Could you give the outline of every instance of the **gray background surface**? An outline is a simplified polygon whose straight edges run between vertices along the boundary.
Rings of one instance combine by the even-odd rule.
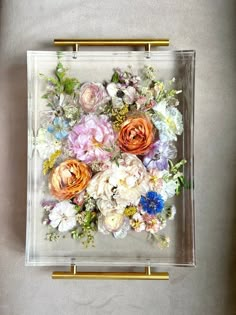
[[[20,0],[0,0],[0,127],[1,142],[0,175],[0,315],[56,315],[85,314],[170,315],[221,315],[236,314],[235,269],[236,240],[235,205],[235,75],[236,67],[235,22],[236,0],[230,0],[135,0],[93,0],[80,0],[76,1],[48,0],[34,1]],[[26,210],[26,110],[27,106],[26,75],[26,50],[35,49],[50,49],[53,38],[76,37],[103,37],[125,38],[154,37],[166,37],[172,40],[172,49],[197,49],[195,131],[195,190],[197,265],[196,269],[180,268],[170,269],[170,282],[114,281],[51,281],[50,276],[51,268],[36,268],[24,267],[24,253]]]

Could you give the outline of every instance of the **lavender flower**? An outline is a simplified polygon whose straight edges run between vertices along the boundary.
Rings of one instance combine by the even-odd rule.
[[[168,159],[172,159],[176,157],[177,151],[176,147],[170,142],[163,142],[159,140],[153,144],[148,154],[144,157],[143,162],[147,169],[151,169],[156,168],[161,171],[165,169],[168,169]]]

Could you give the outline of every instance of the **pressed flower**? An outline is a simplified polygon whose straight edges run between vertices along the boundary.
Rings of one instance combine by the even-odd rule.
[[[51,194],[60,200],[64,200],[73,198],[77,194],[83,191],[87,186],[91,177],[91,171],[87,165],[74,159],[70,159],[63,162],[58,166],[51,171],[49,178],[49,187]]]
[[[120,84],[119,84],[111,83],[107,85],[107,91],[110,96],[111,96],[112,100],[112,104],[114,108],[119,108],[123,107],[124,104],[133,104],[135,100],[136,94],[136,89],[132,86],[125,87],[127,86]]]
[[[57,140],[61,140],[68,136],[69,124],[63,117],[56,117],[51,125],[49,125],[47,130],[54,135]]]
[[[151,215],[147,213],[146,213],[143,215],[143,219],[145,223],[145,230],[148,232],[153,233],[157,233],[161,228],[161,223],[156,216],[157,215]]]
[[[74,203],[79,206],[82,206],[85,200],[85,191],[81,191],[83,192],[76,194],[74,198],[73,199],[73,203]]]
[[[164,182],[161,193],[163,197],[164,201],[165,200],[169,198],[171,198],[176,194],[176,190],[178,186],[178,182],[177,184],[176,180],[171,179],[167,181],[164,181]]]
[[[44,161],[43,166],[43,174],[46,175],[50,169],[52,169],[57,159],[61,154],[63,152],[60,150],[55,151],[53,154],[51,154],[48,160]]]
[[[129,111],[128,105],[126,104],[125,104],[120,108],[112,108],[111,114],[111,118],[114,129],[117,131],[121,128],[120,127],[125,120],[127,115]]]
[[[73,129],[70,133],[68,139],[69,148],[73,151],[76,158],[87,163],[99,162],[103,162],[107,160],[111,157],[111,153],[107,149],[111,147],[114,143],[115,139],[115,135],[111,124],[108,120],[108,117],[104,115],[97,116],[93,114],[88,114],[90,115],[83,116],[79,124],[75,125]]]
[[[118,213],[114,211],[113,211],[109,213],[104,217],[104,225],[107,231],[111,232],[115,232],[115,231],[119,230],[119,229],[122,225],[124,220],[124,216],[123,215]]]
[[[50,223],[50,224],[53,228],[57,228],[61,232],[65,232],[70,230],[76,226],[76,211],[74,207],[70,202],[66,201],[62,201],[62,202],[57,203],[53,209],[51,211],[49,215]]]
[[[164,201],[161,195],[153,191],[149,191],[144,198],[144,196],[141,196],[140,203],[142,207],[143,210],[149,214],[153,215],[161,212],[164,206]]]
[[[140,213],[135,213],[132,217],[130,221],[130,225],[136,232],[140,232],[144,230],[145,230],[146,226],[142,216]]]
[[[96,200],[98,208],[105,217],[110,211],[115,210],[120,213],[123,213],[125,208],[131,205],[133,206],[138,205],[141,195],[146,194],[149,188],[148,182],[149,178],[145,168],[140,160],[135,155],[129,154],[123,154],[117,161],[111,163],[109,168],[96,174],[91,180],[87,188],[88,194]]]
[[[104,215],[99,216],[98,221],[98,230],[102,233],[106,235],[107,234],[112,233],[115,238],[119,239],[123,239],[127,234],[130,228],[129,219],[121,214],[118,213],[114,211],[111,212],[106,215],[108,216],[102,216]]]
[[[38,131],[38,132],[35,143],[37,151],[42,159],[47,159],[56,151],[61,149],[61,142],[56,139],[53,134],[50,133],[46,130],[48,129],[40,128]]]
[[[150,150],[147,155],[144,156],[143,163],[147,168],[148,169],[156,168],[161,171],[168,168],[168,161],[169,159],[173,159],[175,158],[177,154],[177,150],[175,146],[170,142],[163,142],[159,140],[153,144],[150,149]]]
[[[154,138],[154,133],[153,126],[150,120],[145,116],[140,116],[136,117],[131,117],[126,120],[121,126],[118,136],[118,144],[121,150],[124,152],[130,153],[138,155],[144,154],[148,152],[153,142]]]
[[[163,200],[165,201],[168,199],[173,197],[176,193],[176,192],[178,185],[177,180],[173,179],[169,171],[167,170],[160,171],[157,169],[150,169],[148,173],[149,175],[149,186],[151,191],[154,191],[158,193],[162,196]]]
[[[177,135],[181,135],[183,131],[183,126],[182,115],[179,110],[175,107],[171,106],[168,106],[167,102],[164,100],[154,105],[153,109],[155,112],[153,116],[152,115],[152,120],[156,128],[158,129],[159,133],[160,140],[164,142],[169,141],[176,141],[177,139]]]
[[[150,169],[148,173],[149,175],[149,186],[151,191],[155,191],[161,194],[162,188],[164,184],[163,176],[163,172],[158,170],[159,169],[153,168],[151,169]]]
[[[130,217],[134,215],[137,211],[137,207],[131,206],[129,206],[125,208],[124,213],[125,216]]]
[[[113,83],[117,83],[122,85],[123,86],[127,86],[125,87],[131,86],[136,88],[137,87],[139,82],[140,82],[140,77],[132,73],[132,68],[130,67],[128,67],[128,69],[124,71],[123,71],[119,68],[115,68],[114,71],[114,73],[111,80]]]
[[[83,110],[87,113],[95,112],[101,105],[103,105],[108,102],[110,98],[106,92],[104,86],[100,83],[89,82],[84,84],[81,87],[78,101]]]

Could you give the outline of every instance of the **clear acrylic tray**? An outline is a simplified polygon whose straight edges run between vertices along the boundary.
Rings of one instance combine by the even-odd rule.
[[[54,52],[29,51],[27,56],[28,70],[28,176],[26,265],[49,266],[65,266],[73,264],[88,266],[144,266],[148,264],[153,266],[164,265],[195,266],[195,261],[193,173],[193,133],[195,58],[195,51],[154,51],[150,53],[139,52]],[[175,77],[172,83],[175,90],[182,92],[175,95],[179,102],[178,109],[181,113],[183,118],[183,131],[174,142],[177,149],[177,156],[173,159],[174,163],[184,159],[188,162],[180,169],[184,177],[185,185],[180,194],[167,200],[176,206],[175,220],[167,220],[165,227],[157,233],[157,238],[163,236],[162,243],[168,243],[168,248],[147,239],[148,235],[145,231],[138,232],[130,228],[126,237],[122,238],[115,238],[112,232],[104,234],[99,232],[94,233],[94,247],[85,248],[80,239],[74,239],[71,235],[71,229],[67,233],[62,233],[57,241],[51,240],[57,238],[50,226],[50,234],[48,230],[49,221],[45,222],[45,210],[42,206],[42,200],[56,200],[55,196],[50,196],[48,189],[49,173],[58,166],[58,160],[45,176],[43,172],[44,163],[46,159],[41,144],[42,137],[40,129],[47,128],[47,119],[54,119],[61,116],[60,112],[55,116],[51,108],[47,106],[48,100],[42,97],[50,90],[46,77],[56,78],[55,72],[59,61],[63,65],[63,69],[67,69],[66,76],[78,79],[82,85],[85,82],[99,82],[105,85],[110,82],[116,68],[124,70],[130,69],[134,74],[140,74],[140,70],[153,68],[156,73],[156,79],[166,84]],[[109,98],[118,97],[125,103],[124,96],[127,90],[123,86],[117,96],[117,74],[113,78],[113,90]],[[141,104],[140,98],[138,114],[136,109],[132,117],[146,115],[149,106]],[[55,136],[57,125],[50,129],[50,136]],[[86,110],[92,104],[83,104]],[[76,106],[80,108],[80,104],[76,99]],[[114,100],[114,106],[118,106],[118,101]],[[59,134],[57,140],[66,135]],[[54,80],[50,86],[55,87]],[[70,94],[70,83],[67,88]],[[137,157],[143,160],[143,155]],[[78,93],[82,93],[78,86]],[[91,111],[84,114],[90,115]],[[129,222],[132,217],[127,217]],[[76,89],[73,82],[72,87]],[[88,95],[87,101],[91,95]]]

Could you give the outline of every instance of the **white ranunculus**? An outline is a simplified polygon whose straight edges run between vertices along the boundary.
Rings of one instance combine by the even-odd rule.
[[[65,232],[70,230],[76,226],[76,211],[74,205],[73,205],[68,201],[63,201],[58,203],[57,203],[53,209],[52,209],[50,215],[49,213],[50,224],[53,228],[57,228],[61,232]]]
[[[149,178],[146,169],[139,158],[131,154],[123,154],[121,159],[118,160],[119,167],[115,162],[111,163],[110,168],[95,175],[90,182],[87,188],[89,195],[95,199],[102,214],[105,216],[112,211],[116,211],[122,214],[126,206],[131,205],[138,205],[141,195],[145,195],[149,189]]]
[[[129,219],[121,214],[120,214],[116,212],[111,212],[106,216],[100,215],[98,218],[98,231],[104,234],[105,235],[112,233],[113,236],[117,239],[122,239],[126,237],[130,228],[130,226]]]

